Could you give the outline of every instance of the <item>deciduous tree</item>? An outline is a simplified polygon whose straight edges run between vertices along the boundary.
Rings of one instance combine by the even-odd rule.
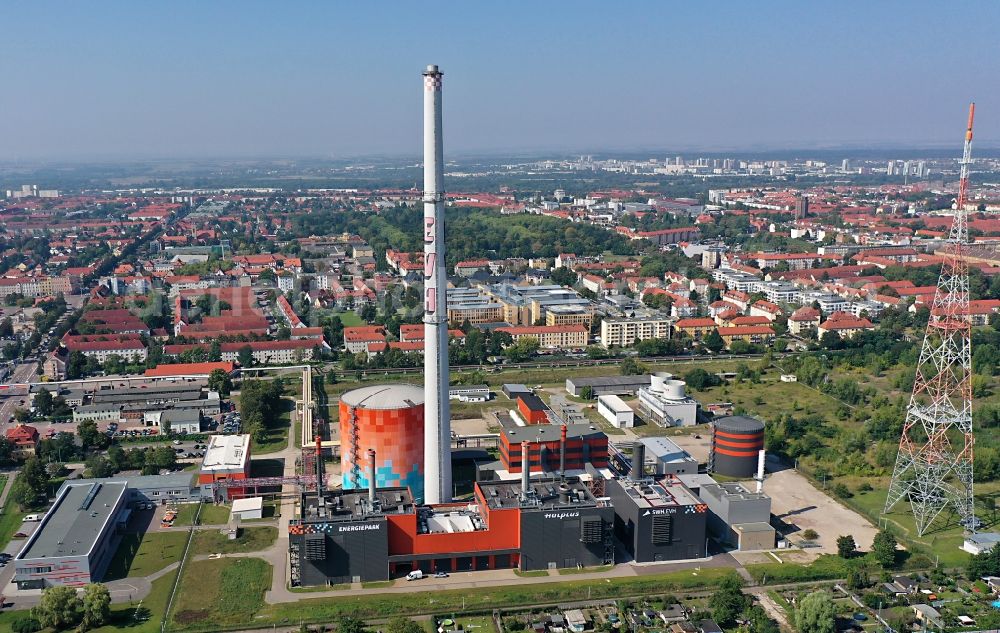
[[[47,589],[43,592],[40,602],[33,610],[40,623],[45,627],[49,627],[56,630],[61,630],[77,625],[81,620],[83,613],[83,605],[74,588],[66,586],[55,586]]]
[[[800,633],[835,633],[836,629],[835,623],[836,613],[835,606],[828,592],[824,591],[816,591],[805,596],[799,603],[795,611],[795,623]]]

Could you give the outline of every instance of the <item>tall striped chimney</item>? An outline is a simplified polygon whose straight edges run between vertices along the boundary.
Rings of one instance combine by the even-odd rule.
[[[451,440],[449,403],[448,326],[447,320],[443,170],[442,110],[442,74],[436,65],[429,65],[423,73],[424,85],[424,208],[423,236],[425,257],[423,274],[424,288],[425,366],[424,484],[425,503],[434,504],[450,501],[452,495]]]

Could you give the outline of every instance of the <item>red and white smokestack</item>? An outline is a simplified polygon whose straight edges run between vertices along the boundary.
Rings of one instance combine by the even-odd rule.
[[[367,451],[368,463],[368,495],[370,504],[374,504],[376,493],[376,453],[374,449],[370,449]]]
[[[433,504],[451,501],[452,490],[450,413],[448,395],[449,381],[445,251],[442,116],[442,74],[436,65],[431,65],[423,72],[424,90],[424,211],[423,236],[425,257],[423,274],[424,292],[425,362],[424,489],[424,503]]]

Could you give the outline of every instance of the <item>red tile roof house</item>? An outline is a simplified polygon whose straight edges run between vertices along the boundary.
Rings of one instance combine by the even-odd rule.
[[[759,300],[750,306],[750,316],[758,316],[767,318],[770,322],[776,320],[782,313],[782,309],[776,304],[763,300]]]
[[[5,435],[8,440],[14,444],[15,451],[20,455],[25,457],[34,455],[39,439],[39,435],[38,431],[35,427],[28,425],[20,424],[7,430]]]
[[[370,343],[385,343],[387,339],[384,326],[358,326],[344,328],[344,342],[346,349],[352,353],[366,352]]]
[[[820,324],[817,329],[817,333],[820,338],[827,332],[834,332],[841,338],[852,338],[860,332],[874,329],[874,325],[866,318],[858,318],[851,314],[844,312],[834,312],[827,320]]]
[[[810,306],[805,306],[794,311],[788,320],[788,328],[790,333],[795,336],[812,336],[816,331],[820,323],[821,317],[820,312]]]

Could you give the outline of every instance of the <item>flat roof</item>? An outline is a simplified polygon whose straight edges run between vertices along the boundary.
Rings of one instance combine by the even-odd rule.
[[[250,444],[250,437],[247,433],[243,435],[211,435],[201,468],[202,471],[231,470],[243,469],[248,460]]]
[[[609,394],[606,395],[602,395],[598,397],[598,402],[603,404],[615,413],[630,413],[634,411],[617,395]]]
[[[522,492],[520,479],[505,481],[483,482],[478,483],[488,507],[492,509],[504,509],[515,508],[547,510],[569,507],[595,507],[601,505],[591,492],[588,486],[577,478],[567,478],[561,481],[554,478],[544,478],[532,477],[529,482],[529,495],[525,498]]]
[[[712,476],[706,473],[691,473],[689,474],[681,474],[675,475],[683,484],[689,488],[700,488],[705,485],[709,485],[717,483]]]
[[[645,447],[646,455],[655,457],[660,460],[669,462],[691,460],[693,459],[689,453],[679,447],[676,443],[665,437],[647,437],[640,440]]]
[[[262,510],[263,504],[263,497],[248,497],[234,500],[232,503],[231,511],[234,513],[257,510]]]
[[[702,494],[709,493],[718,498],[738,499],[742,500],[771,499],[764,493],[752,492],[748,490],[738,482],[723,482],[725,483],[704,484],[701,488]]]
[[[90,482],[66,484],[53,506],[46,514],[38,528],[18,555],[17,560],[87,555],[107,528],[121,499],[126,494],[127,484],[120,482]]]
[[[702,502],[685,486],[679,480],[668,478],[650,483],[647,479],[647,481],[633,481],[626,479],[618,479],[617,483],[624,489],[628,497],[640,508],[653,508],[679,506],[697,505]]]
[[[768,523],[762,522],[748,522],[750,523],[733,524],[732,527],[735,530],[746,533],[774,532],[775,528]]]
[[[502,427],[501,433],[508,438],[509,443],[519,443],[523,441],[536,442],[560,441],[562,425],[550,424],[537,424],[520,427]],[[606,435],[598,427],[588,424],[566,424],[567,434],[567,439],[587,438]]]
[[[60,489],[72,485],[78,485],[96,483],[124,483],[132,490],[147,490],[169,488],[192,488],[192,482],[197,478],[197,473],[178,471],[160,475],[136,475],[70,480],[64,482]]]
[[[618,386],[638,386],[651,384],[651,376],[647,374],[645,375],[623,376],[576,377],[567,379],[567,383],[571,383],[577,387],[582,387],[586,386],[595,387]]]
[[[528,392],[529,393],[519,393],[517,399],[521,400],[528,409],[534,411],[544,411],[549,409],[549,408],[540,397],[532,393]]]
[[[303,506],[305,518],[301,523],[326,522],[348,522],[380,517],[389,514],[406,514],[414,512],[413,498],[408,488],[402,487],[378,488],[375,495],[375,506],[369,502],[367,489],[336,489],[325,492],[321,500],[313,493],[303,495]],[[293,519],[293,525],[301,522]]]

